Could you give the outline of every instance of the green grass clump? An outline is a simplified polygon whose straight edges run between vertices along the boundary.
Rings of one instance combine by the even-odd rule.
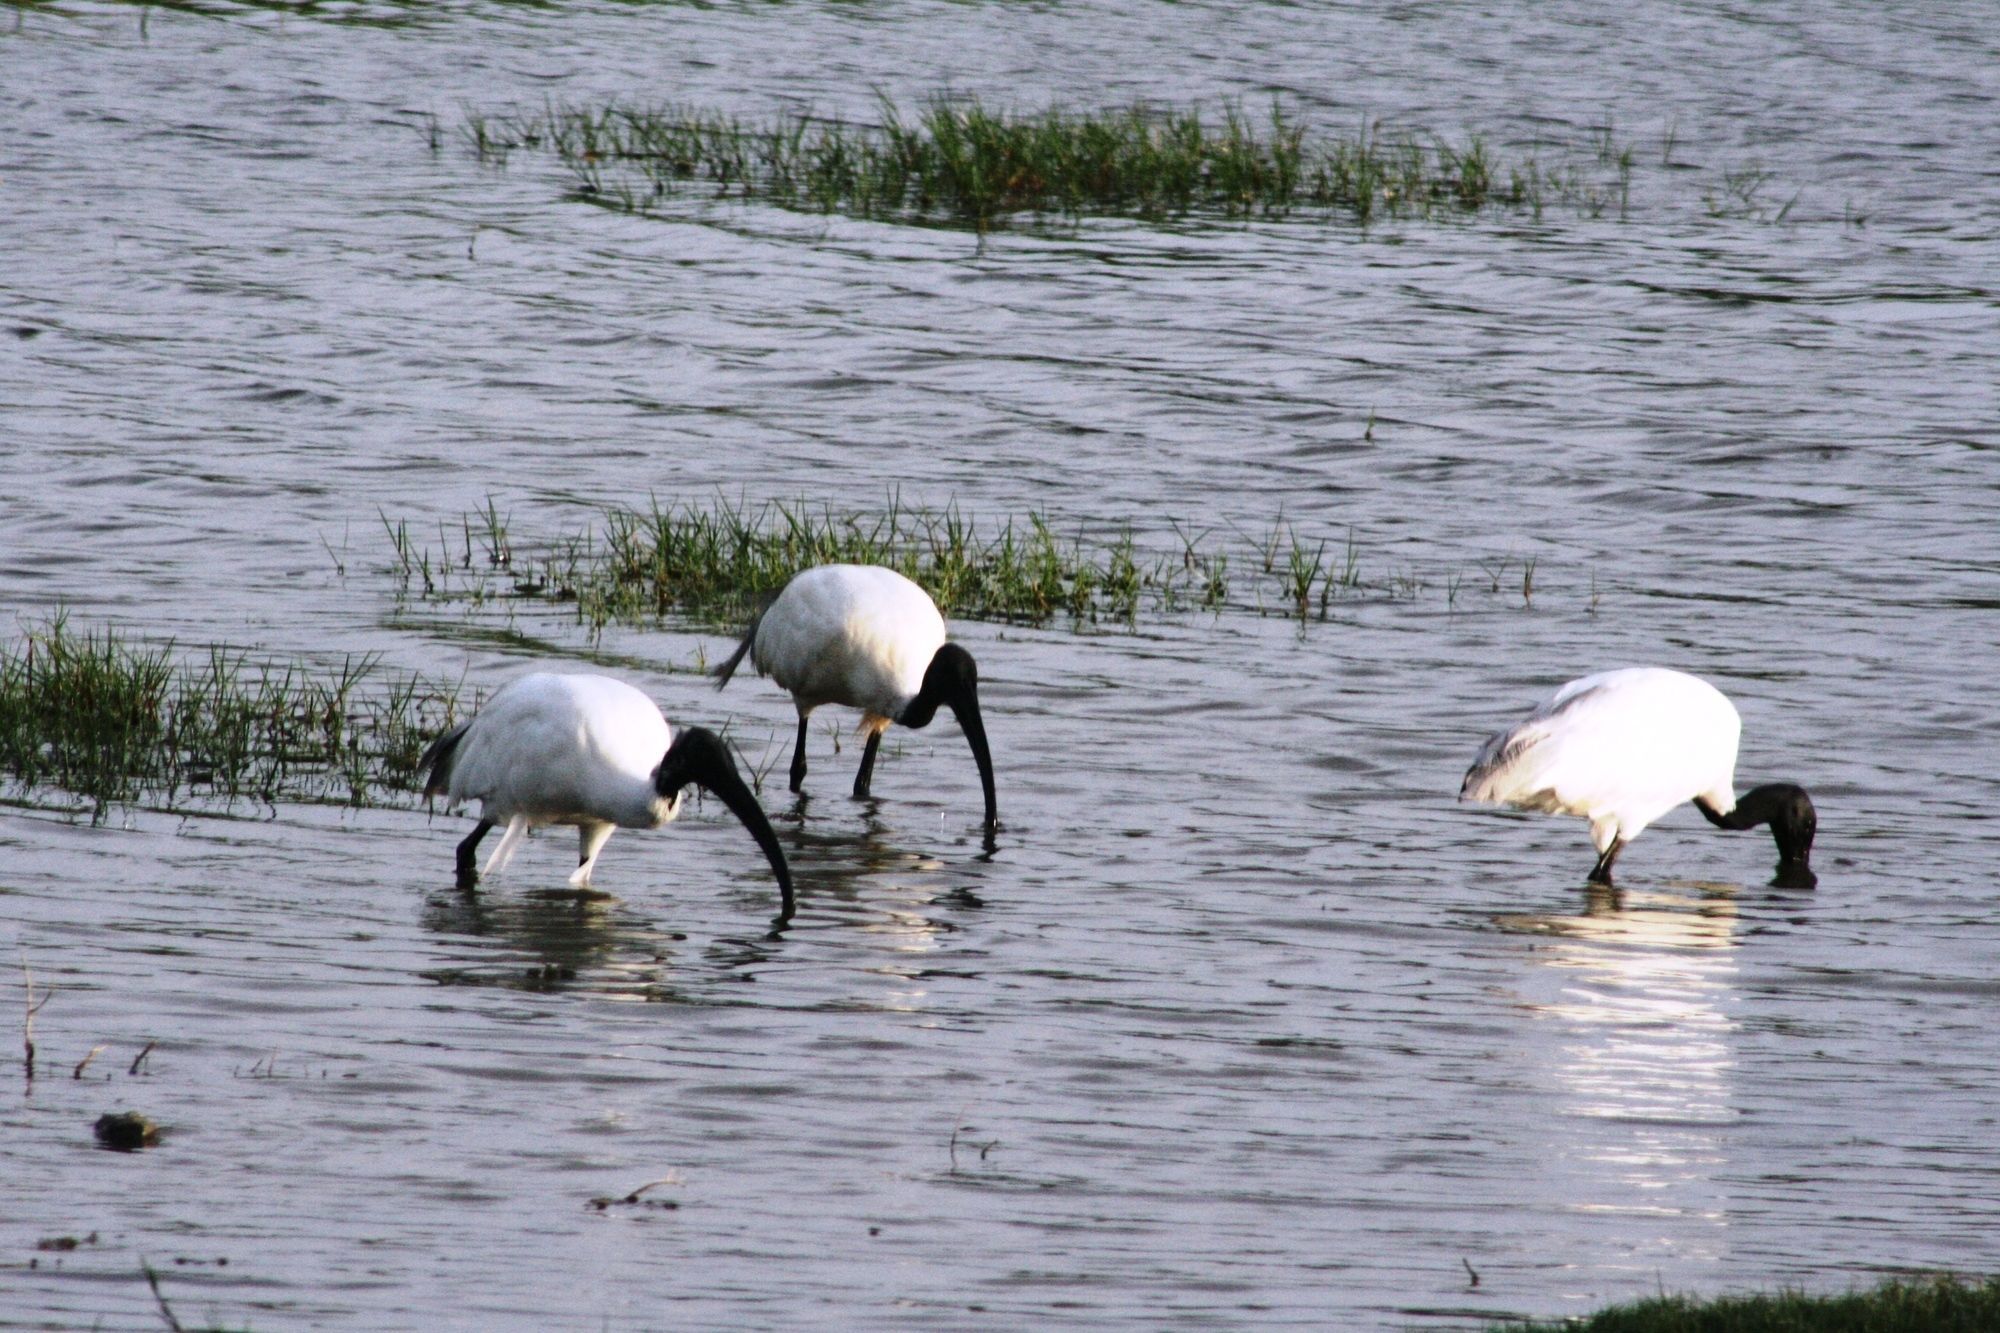
[[[1142,536],[1129,527],[1064,534],[1043,514],[979,522],[952,505],[937,510],[906,506],[893,497],[882,511],[842,513],[804,501],[753,506],[717,500],[606,510],[600,527],[520,546],[494,502],[439,529],[435,545],[419,542],[406,521],[383,520],[394,552],[393,572],[406,596],[482,607],[497,601],[529,599],[572,605],[579,621],[597,632],[610,624],[649,624],[677,616],[727,629],[738,628],[798,570],[835,562],[885,565],[923,586],[947,617],[1041,625],[1065,619],[1076,626],[1136,622],[1141,612],[1238,611],[1324,621],[1344,598],[1417,601],[1430,587],[1414,570],[1365,579],[1356,534],[1312,536],[1279,515],[1259,537],[1235,531],[1233,542],[1174,526]],[[1513,561],[1486,562],[1492,597],[1512,596],[1501,580]],[[1448,606],[1455,610],[1468,588],[1462,574],[1444,583]],[[1532,558],[1520,594],[1527,605],[1532,589]]]
[[[1773,1295],[1727,1296],[1706,1300],[1664,1295],[1616,1307],[1576,1320],[1493,1325],[1494,1333],[1699,1333],[1987,1333],[2000,1328],[2000,1278],[1973,1284],[1941,1276],[1911,1281],[1893,1280],[1869,1291],[1830,1296],[1783,1292]]]
[[[380,671],[375,658],[345,658],[337,667],[319,671],[301,662],[254,661],[240,651],[214,646],[199,656],[179,657],[171,646],[148,646],[127,640],[114,629],[77,633],[60,613],[13,644],[0,645],[0,770],[26,786],[55,785],[88,799],[96,820],[114,803],[151,800],[171,806],[185,797],[334,800],[363,805],[381,788],[410,788],[424,743],[454,721],[458,690]]]
[[[649,213],[665,200],[698,189],[711,197],[763,198],[786,207],[882,219],[955,223],[983,229],[1010,215],[1277,218],[1302,210],[1341,213],[1357,219],[1474,211],[1495,205],[1541,210],[1545,202],[1564,200],[1596,213],[1623,196],[1623,183],[1590,183],[1579,168],[1544,169],[1533,157],[1503,165],[1476,133],[1456,145],[1436,136],[1391,133],[1376,122],[1350,135],[1314,136],[1275,102],[1261,122],[1231,103],[1217,112],[1144,106],[1092,111],[994,112],[974,100],[935,96],[911,117],[885,101],[875,125],[855,125],[792,114],[758,126],[700,108],[609,104],[592,107],[550,107],[539,113],[468,117],[465,135],[482,160],[503,161],[514,149],[550,150],[575,172],[577,196],[626,211]]]
[[[386,520],[402,585],[432,600],[480,601],[507,595],[575,603],[579,619],[593,628],[680,615],[719,625],[739,626],[799,569],[836,562],[886,565],[923,586],[946,615],[1034,624],[1057,618],[1131,620],[1146,594],[1214,601],[1227,593],[1221,566],[1190,551],[1178,570],[1163,559],[1142,563],[1129,531],[1102,545],[1060,537],[1040,514],[983,527],[952,506],[937,511],[905,507],[895,500],[877,515],[842,514],[803,502],[747,507],[719,499],[711,503],[609,509],[601,530],[563,537],[532,554],[517,556],[507,522],[492,505],[441,533],[437,547],[418,547],[405,524]]]

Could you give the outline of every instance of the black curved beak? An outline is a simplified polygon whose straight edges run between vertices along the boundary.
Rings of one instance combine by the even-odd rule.
[[[969,681],[963,689],[949,700],[949,704],[960,725],[974,756],[982,785],[985,807],[985,831],[990,837],[997,827],[997,804],[992,762],[975,689]]]
[[[687,785],[699,785],[721,800],[738,818],[764,851],[780,887],[782,903],[781,924],[795,912],[795,900],[788,866],[783,850],[759,803],[743,781],[726,744],[713,732],[701,727],[688,727],[674,740],[655,775],[655,788],[663,798],[671,800]]]

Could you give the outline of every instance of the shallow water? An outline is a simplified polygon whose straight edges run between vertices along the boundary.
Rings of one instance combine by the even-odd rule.
[[[96,828],[39,792],[0,812],[0,958],[56,989],[35,1023],[44,1066],[0,1111],[0,1326],[131,1326],[155,1320],[143,1260],[181,1316],[261,1327],[1235,1325],[1470,1328],[1489,1315],[1564,1315],[1657,1289],[1840,1288],[1905,1268],[1995,1269],[2000,1087],[1992,891],[2000,464],[1993,427],[1996,41],[1982,6],[1889,18],[1866,6],[1419,8],[1366,17],[1271,6],[640,6],[283,10],[52,5],[0,12],[0,585],[14,614],[333,659],[349,651],[488,688],[538,662],[601,663],[644,685],[675,718],[731,726],[782,759],[791,710],[766,681],[712,694],[687,671],[728,644],[690,626],[615,629],[595,643],[553,607],[430,605],[398,598],[379,512],[426,530],[494,497],[523,535],[585,525],[599,504],[734,495],[873,507],[887,496],[1171,541],[1172,523],[1244,549],[1276,516],[1358,550],[1367,589],[1306,626],[1247,606],[1088,632],[960,624],[980,662],[1006,831],[982,857],[975,774],[948,722],[885,752],[873,803],[844,796],[855,749],[818,729],[807,803],[767,793],[802,889],[800,914],[776,939],[761,858],[713,805],[662,833],[615,836],[588,902],[560,894],[568,837],[540,837],[477,899],[449,887],[458,820],[402,808],[123,812]],[[879,89],[909,104],[945,85],[1000,105],[1285,96],[1328,127],[1373,116],[1525,148],[1583,144],[1607,118],[1644,161],[1627,216],[1157,227],[1117,222],[991,236],[693,203],[650,221],[567,203],[553,163],[481,167],[450,134],[462,112],[640,94],[763,115],[789,105],[866,116]],[[1732,693],[1746,719],[1740,778],[1805,781],[1821,808],[1817,892],[1766,888],[1773,848],[1675,813],[1625,854],[1619,897],[1588,893],[1582,824],[1460,809],[1456,783],[1483,736],[1573,674],[1635,660],[1697,669]],[[130,1105],[162,1122],[164,1143],[135,1156],[93,1148],[96,1115]],[[1770,171],[1750,209],[1729,209],[1724,172]]]

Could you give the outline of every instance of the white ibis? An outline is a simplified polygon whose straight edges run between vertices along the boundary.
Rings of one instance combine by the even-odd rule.
[[[481,803],[479,823],[456,849],[459,886],[470,889],[478,880],[473,861],[480,841],[499,823],[507,830],[483,870],[488,875],[503,869],[530,828],[554,824],[577,825],[580,842],[579,864],[568,879],[572,886],[587,887],[599,853],[615,828],[656,828],[679,815],[685,787],[698,784],[713,793],[739,818],[765,852],[780,886],[785,917],[794,906],[788,866],[775,834],[719,737],[702,727],[686,727],[676,734],[647,695],[620,681],[603,676],[535,673],[508,683],[471,718],[439,736],[421,757],[426,796],[446,794],[451,805],[476,800]]]
[[[824,703],[861,709],[867,739],[852,793],[867,798],[881,735],[891,723],[919,729],[929,724],[940,706],[948,707],[957,718],[977,764],[984,794],[986,831],[993,832],[997,816],[992,766],[977,697],[977,671],[971,653],[947,640],[943,617],[920,586],[893,570],[878,566],[829,564],[798,572],[751,624],[734,654],[714,671],[721,689],[747,654],[756,668],[792,694],[798,714],[798,731],[790,774],[790,790],[800,791],[807,769],[805,754],[809,714]]]
[[[1805,789],[1785,782],[1758,786],[1737,798],[1733,778],[1740,728],[1738,711],[1717,688],[1692,675],[1658,667],[1633,667],[1571,680],[1518,724],[1488,739],[1464,780],[1459,799],[1500,803],[1535,811],[1587,817],[1599,858],[1588,879],[1610,885],[1612,865],[1626,844],[1673,807],[1690,799],[1713,826],[1737,831],[1768,823],[1779,848],[1778,883],[1808,887],[1815,881],[1808,860],[1816,828],[1816,811]]]

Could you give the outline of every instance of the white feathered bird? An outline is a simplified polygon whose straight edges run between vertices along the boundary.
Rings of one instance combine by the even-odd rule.
[[[700,785],[714,794],[739,818],[765,852],[780,886],[785,915],[794,910],[791,882],[784,854],[760,806],[743,782],[724,742],[703,727],[686,727],[676,736],[656,705],[635,687],[605,676],[534,673],[507,684],[471,718],[440,735],[421,757],[426,796],[445,795],[450,805],[479,801],[479,823],[456,849],[459,886],[469,889],[479,880],[473,864],[479,842],[498,824],[506,830],[483,870],[490,875],[504,868],[530,829],[551,824],[576,825],[579,831],[579,863],[568,879],[574,887],[588,886],[600,851],[615,828],[655,828],[677,817],[687,785]]]
[[[715,670],[718,689],[726,684],[747,654],[757,670],[791,693],[798,713],[798,727],[790,775],[791,791],[800,791],[807,769],[805,753],[809,715],[818,705],[835,704],[861,709],[867,739],[852,793],[867,798],[881,734],[893,723],[919,729],[929,724],[941,705],[955,714],[977,763],[984,796],[986,830],[993,831],[997,817],[992,765],[977,696],[977,671],[971,653],[946,639],[945,621],[928,595],[915,583],[892,569],[871,565],[831,564],[800,571],[753,621],[733,655]]]
[[[1780,852],[1779,882],[1810,885],[1809,855],[1816,828],[1816,812],[1805,789],[1790,783],[1767,784],[1736,797],[1733,777],[1741,725],[1737,710],[1719,690],[1693,675],[1658,667],[1634,667],[1599,673],[1569,682],[1521,722],[1487,740],[1462,783],[1460,799],[1504,804],[1535,811],[1587,817],[1599,858],[1588,878],[1609,885],[1613,864],[1624,847],[1647,826],[1684,801],[1691,800],[1713,826],[1734,831],[1769,824]]]

